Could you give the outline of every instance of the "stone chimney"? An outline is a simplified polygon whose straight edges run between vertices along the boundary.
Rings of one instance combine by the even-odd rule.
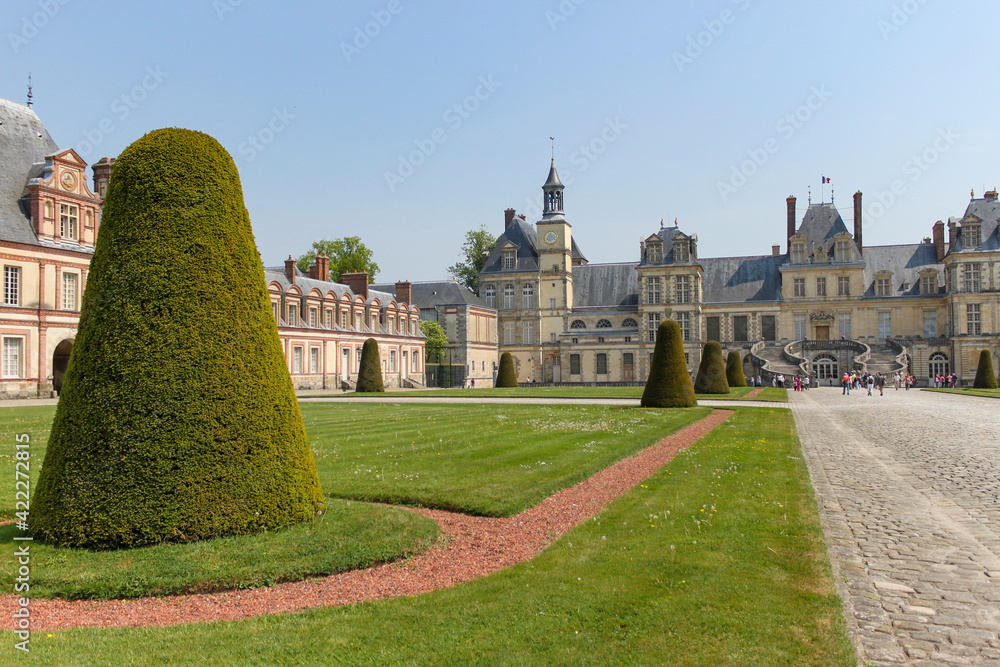
[[[117,159],[104,157],[92,166],[94,181],[94,192],[102,201],[106,196],[107,190],[114,164]]]
[[[397,303],[404,303],[408,305],[412,305],[411,296],[411,283],[408,281],[403,281],[395,283],[395,294]]]
[[[780,251],[780,245],[772,245],[772,256],[778,256],[781,254]]]
[[[936,254],[936,259],[938,263],[943,261],[945,254],[944,223],[939,220],[933,225],[932,232],[933,243],[934,243]]]
[[[295,284],[296,261],[292,258],[290,254],[288,258],[285,262],[285,274],[286,278],[291,284]]]
[[[854,195],[854,239],[860,254],[863,256],[862,225],[863,218],[862,215],[862,195],[861,191],[857,191]]]
[[[309,266],[307,274],[309,278],[324,281],[329,281],[329,258],[320,252],[316,257],[313,263]]]
[[[514,220],[516,213],[515,209],[511,208],[505,209],[505,225],[504,229],[506,230]]]
[[[369,294],[368,289],[369,285],[367,272],[355,272],[353,273],[344,273],[341,277],[341,282],[349,288],[356,294],[360,295],[367,302]]]
[[[786,249],[790,255],[790,240],[796,231],[796,199],[794,196],[790,196],[786,199],[787,209],[787,239]]]

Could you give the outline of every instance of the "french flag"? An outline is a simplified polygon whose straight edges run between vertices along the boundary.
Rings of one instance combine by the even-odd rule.
[[[824,176],[820,178],[822,178],[822,184],[827,184],[831,183],[831,180],[828,178]]]

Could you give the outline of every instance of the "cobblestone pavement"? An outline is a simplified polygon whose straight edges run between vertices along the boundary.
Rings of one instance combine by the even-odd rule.
[[[986,398],[956,397],[925,392],[888,389],[883,397],[858,390],[844,397],[838,387],[788,393],[816,493],[827,543],[848,625],[866,665],[1000,665],[1000,400]]]

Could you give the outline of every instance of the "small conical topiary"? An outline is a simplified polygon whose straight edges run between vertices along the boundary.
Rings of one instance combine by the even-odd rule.
[[[252,533],[308,520],[324,507],[324,498],[282,350],[235,163],[218,142],[203,133],[167,128],[147,134],[127,148],[115,163],[82,305],[79,327],[32,504],[29,527],[34,538],[65,546],[111,549]]]
[[[729,394],[730,390],[727,380],[726,364],[722,354],[721,345],[715,341],[710,341],[705,344],[699,369],[694,385],[695,392],[701,394]]]
[[[512,355],[508,352],[504,352],[501,356],[496,383],[496,387],[518,387],[518,382],[513,360]]]
[[[973,387],[975,388],[992,389],[998,388],[997,376],[994,372],[991,351],[987,349],[981,351],[978,368]]]
[[[674,407],[690,407],[696,405],[696,396],[686,364],[684,353],[682,333],[678,323],[673,320],[664,320],[659,326],[650,371],[641,401],[641,407],[665,408]]]
[[[728,354],[726,362],[726,375],[729,388],[736,387],[747,387],[746,377],[743,370],[743,365],[741,355],[738,350],[731,350]]]
[[[365,341],[362,350],[356,392],[385,392],[381,368],[381,361],[376,339],[370,338]]]

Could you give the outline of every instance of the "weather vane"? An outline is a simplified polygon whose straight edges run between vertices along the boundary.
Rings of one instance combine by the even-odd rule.
[[[552,160],[554,164],[554,137],[550,137],[550,139],[552,143]]]
[[[29,73],[28,81],[27,98],[27,108],[33,108],[33,96],[32,87],[31,74]]]

